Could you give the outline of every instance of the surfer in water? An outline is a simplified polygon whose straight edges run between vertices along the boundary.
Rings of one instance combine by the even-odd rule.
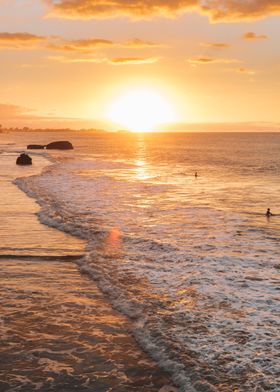
[[[272,216],[273,215],[270,210],[270,208],[268,208],[266,213],[266,217],[268,217],[268,218]]]

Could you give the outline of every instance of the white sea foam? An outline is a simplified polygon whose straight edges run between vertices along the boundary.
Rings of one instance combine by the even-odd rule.
[[[110,297],[115,307],[135,320],[134,334],[141,345],[166,369],[173,375],[173,379],[182,391],[232,391],[233,387],[245,392],[259,390],[279,391],[280,384],[278,359],[279,345],[277,338],[279,331],[279,271],[276,267],[279,263],[279,236],[274,225],[266,227],[263,215],[247,215],[240,212],[240,201],[246,195],[250,199],[245,186],[242,190],[225,179],[222,190],[219,184],[200,182],[193,183],[193,179],[181,175],[182,169],[176,167],[166,175],[166,167],[133,162],[120,162],[97,159],[82,159],[76,154],[76,160],[64,160],[50,167],[40,176],[18,179],[16,183],[26,192],[37,200],[42,207],[38,217],[44,223],[88,240],[87,256],[79,262],[81,271],[90,275]],[[235,192],[235,206],[231,208],[228,192]],[[224,201],[223,206],[220,201],[223,195]]]

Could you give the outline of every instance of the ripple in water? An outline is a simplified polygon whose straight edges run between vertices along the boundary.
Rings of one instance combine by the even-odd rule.
[[[36,198],[41,206],[40,218],[42,222],[81,237],[87,240],[87,256],[80,263],[81,270],[95,279],[110,298],[116,308],[129,315],[134,321],[135,336],[144,348],[166,369],[172,373],[174,381],[184,390],[215,391],[279,391],[279,290],[279,216],[267,221],[262,212],[273,202],[275,212],[279,206],[279,186],[275,179],[279,171],[279,158],[275,157],[274,164],[259,161],[262,149],[259,139],[254,141],[256,149],[251,158],[251,167],[244,173],[249,140],[242,146],[242,142],[229,144],[224,136],[208,145],[200,138],[201,146],[187,137],[183,146],[181,134],[176,143],[171,139],[161,139],[161,154],[159,155],[158,139],[134,139],[134,150],[123,153],[122,149],[114,161],[105,140],[99,140],[99,159],[93,156],[90,147],[82,145],[76,150],[75,160],[64,160],[48,169],[42,175],[19,180],[17,184],[29,194]],[[190,174],[196,170],[204,174],[196,179]],[[261,162],[262,170],[253,171]],[[94,144],[88,136],[87,145]],[[172,140],[173,146],[165,143]]]

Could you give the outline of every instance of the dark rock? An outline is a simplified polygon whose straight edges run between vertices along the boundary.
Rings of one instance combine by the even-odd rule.
[[[214,386],[210,384],[206,381],[197,381],[194,385],[194,387],[197,391],[202,392],[218,392],[218,391]]]
[[[73,149],[73,145],[68,141],[56,141],[58,142],[53,142],[48,144],[46,147],[46,149],[53,149],[66,150]]]
[[[16,163],[18,165],[31,165],[32,163],[32,158],[28,155],[24,153],[23,153],[17,158]]]
[[[42,145],[33,144],[31,144],[27,146],[27,149],[43,149],[46,147]]]

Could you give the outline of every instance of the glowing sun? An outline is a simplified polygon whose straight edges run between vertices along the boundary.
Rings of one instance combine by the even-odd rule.
[[[154,129],[158,124],[167,123],[175,121],[175,115],[172,107],[164,97],[152,90],[144,89],[140,89],[132,91],[120,96],[114,101],[109,110],[108,116],[110,120],[132,131],[149,131]]]

